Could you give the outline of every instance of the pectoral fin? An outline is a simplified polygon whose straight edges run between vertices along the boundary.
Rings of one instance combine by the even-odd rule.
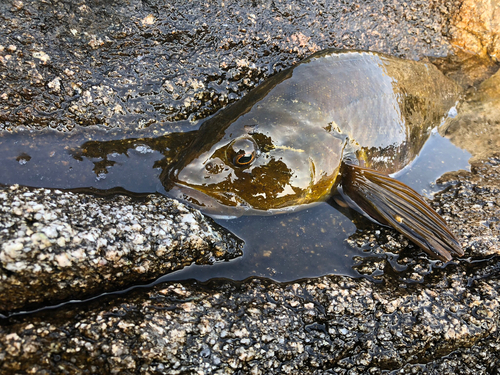
[[[366,215],[383,224],[388,224],[407,237],[433,257],[445,261],[451,260],[453,256],[462,256],[464,252],[457,240],[447,227],[446,223],[413,189],[390,177],[370,169],[347,163],[343,163],[341,172],[342,176],[341,182],[343,195],[351,199]]]

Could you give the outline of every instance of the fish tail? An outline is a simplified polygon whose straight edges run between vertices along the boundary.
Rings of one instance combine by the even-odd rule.
[[[341,171],[342,176],[341,183],[342,188],[340,191],[348,203],[353,201],[357,207],[353,207],[377,222],[391,226],[415,243],[432,257],[445,261],[450,261],[453,256],[463,256],[464,253],[458,241],[448,228],[446,223],[422,198],[419,194],[406,185],[379,172],[373,170],[348,163],[343,163]]]

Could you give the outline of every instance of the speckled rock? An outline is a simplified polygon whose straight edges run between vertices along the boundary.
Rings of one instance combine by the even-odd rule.
[[[415,260],[410,272],[423,274],[420,280],[402,279],[401,275],[389,271],[389,260],[384,266],[386,270],[378,283],[339,276],[331,276],[282,284],[263,279],[254,279],[239,283],[228,281],[214,281],[202,284],[192,282],[160,284],[149,290],[136,290],[125,296],[106,296],[87,304],[67,305],[57,310],[22,316],[13,316],[0,327],[0,370],[6,374],[23,372],[44,373],[84,372],[93,373],[156,373],[179,374],[191,373],[308,374],[379,374],[389,371],[393,373],[462,374],[495,374],[499,367],[500,265],[498,246],[500,238],[498,191],[500,184],[500,159],[492,157],[470,171],[458,174],[453,184],[432,201],[445,209],[454,230],[465,244],[467,255],[474,255],[475,261],[465,259],[434,268],[431,273],[418,268],[420,260]]]
[[[439,194],[440,202],[436,207],[437,211],[443,214],[454,218],[450,225],[450,229],[460,237],[463,248],[470,249],[469,255],[479,258],[483,258],[500,254],[500,156],[498,153],[497,156],[472,164],[472,175],[464,171],[447,174],[438,180],[439,183],[452,184],[452,186]]]
[[[354,0],[326,2],[315,0],[304,3],[298,0],[276,1],[254,1],[236,0],[206,3],[201,1],[114,1],[107,2],[56,0],[50,2],[40,1],[4,1],[0,3],[0,129],[10,129],[21,125],[30,128],[50,127],[62,130],[72,129],[75,125],[143,128],[157,121],[202,118],[239,98],[264,79],[316,51],[330,47],[368,49],[419,60],[425,56],[446,56],[453,51],[447,39],[452,18],[460,9],[461,0],[364,1]]]
[[[188,373],[325,374],[380,373],[384,370],[402,370],[414,367],[408,363],[442,364],[456,373],[466,373],[463,369],[475,370],[477,374],[484,374],[499,361],[496,356],[499,309],[499,280],[476,280],[473,288],[468,287],[465,272],[456,272],[450,275],[442,275],[442,282],[428,288],[418,284],[406,289],[377,286],[365,280],[357,280],[341,277],[329,277],[283,285],[277,285],[256,279],[237,286],[228,282],[212,286],[204,291],[196,285],[160,285],[153,290],[90,305],[91,309],[75,307],[23,320],[0,328],[1,367],[4,374],[17,371],[59,373],[66,371],[82,371],[106,373],[158,373],[179,374]],[[491,337],[491,345],[481,354],[485,362],[468,364],[461,359],[473,344]]]
[[[460,11],[456,13],[451,29],[451,41],[453,45],[467,52],[484,56],[488,56],[496,61],[500,61],[500,1],[496,0],[464,0],[460,8]]]
[[[107,199],[57,190],[35,189],[31,191],[26,188],[13,187],[0,189],[0,312],[31,308],[57,303],[68,299],[83,298],[141,283],[146,283],[165,274],[182,268],[193,263],[206,264],[232,259],[241,255],[242,241],[238,239],[198,212],[176,201],[159,196],[149,196],[138,201],[124,196],[116,196]]]

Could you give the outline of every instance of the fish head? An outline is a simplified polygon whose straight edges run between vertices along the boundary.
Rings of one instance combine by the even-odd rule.
[[[237,123],[233,124],[220,134],[213,139],[213,135],[206,131],[201,131],[197,140],[190,146],[190,150],[177,162],[168,175],[170,194],[183,200],[209,214],[223,216],[239,216],[247,214],[270,214],[295,210],[317,202],[327,197],[335,184],[341,159],[342,141],[333,137],[325,130],[320,127],[308,128],[296,123],[292,123],[275,126],[267,126],[259,124],[245,124],[244,116]]]
[[[168,194],[191,204],[212,215],[237,216],[244,214],[269,214],[301,208],[324,199],[335,185],[340,165],[344,139],[335,136],[331,129],[331,110],[329,91],[319,87],[317,81],[321,76],[314,79],[313,68],[307,68],[307,62],[283,71],[264,82],[239,101],[224,109],[201,125],[196,138],[162,178],[163,185]]]

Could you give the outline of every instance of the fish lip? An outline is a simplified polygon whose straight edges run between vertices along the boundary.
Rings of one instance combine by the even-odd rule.
[[[235,206],[229,206],[221,203],[217,198],[207,194],[191,186],[177,182],[173,182],[173,187],[166,193],[173,198],[180,200],[210,216],[212,215],[223,216],[238,217],[246,214],[252,208],[247,204],[239,204]],[[214,195],[222,197],[222,194],[217,192],[213,192]]]

